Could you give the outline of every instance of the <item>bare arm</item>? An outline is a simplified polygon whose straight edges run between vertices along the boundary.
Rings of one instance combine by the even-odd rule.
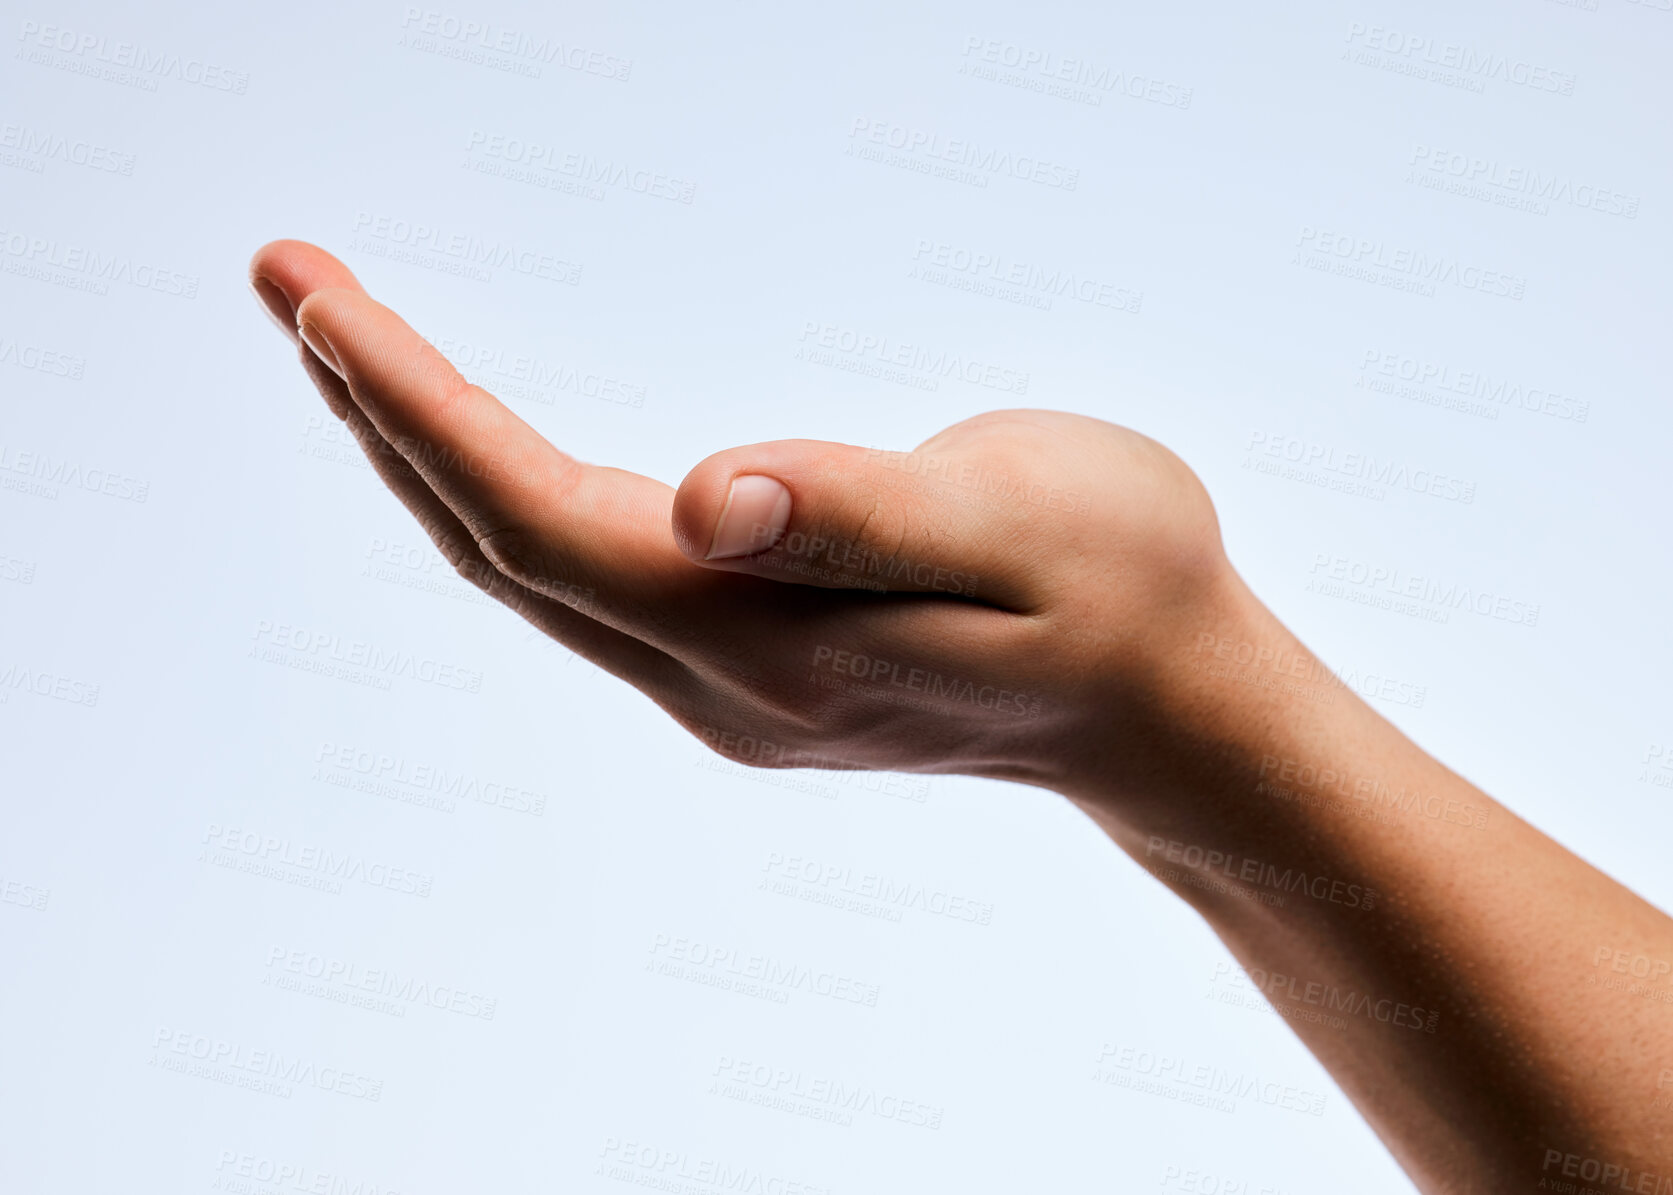
[[[1232,576],[1214,613],[1182,651],[1142,739],[1162,746],[1137,776],[1128,757],[1107,761],[1108,782],[1074,786],[1070,794],[1133,858],[1200,912],[1424,1191],[1446,1193],[1554,1190],[1673,1192],[1673,920],[1532,827],[1425,753],[1324,670],[1308,650]]]
[[[253,282],[328,404],[458,571],[548,634],[640,689],[716,752],[757,767],[835,766],[970,774],[1047,786],[1075,800],[1136,860],[1201,911],[1426,1192],[1612,1189],[1673,1194],[1673,1144],[1654,1105],[1659,1087],[1673,1091],[1673,921],[1446,770],[1312,664],[1310,654],[1247,590],[1225,557],[1212,504],[1191,471],[1159,444],[1102,421],[1051,411],[996,411],[953,426],[906,454],[814,441],[783,441],[729,449],[702,460],[678,487],[567,457],[457,371],[325,252],[298,242],[274,242],[252,262]]]

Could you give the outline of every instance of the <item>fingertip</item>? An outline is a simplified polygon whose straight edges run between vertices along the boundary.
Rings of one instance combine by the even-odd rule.
[[[281,238],[267,242],[254,252],[250,260],[248,270],[251,277],[268,276],[283,262],[312,247],[306,242],[288,238]]]
[[[309,293],[298,306],[296,315],[299,327],[323,332],[328,340],[342,350],[344,341],[359,339],[374,344],[380,335],[387,333],[392,321],[378,318],[385,316],[398,318],[387,308],[357,288],[327,287]]]
[[[725,502],[714,525],[705,560],[732,559],[756,554],[776,545],[788,527],[792,506],[791,491],[778,479],[759,473],[744,473],[733,477]]]
[[[334,288],[350,289],[364,293],[364,289],[352,271],[332,254],[308,242],[292,239],[280,239],[268,243],[256,251],[249,264],[249,276],[253,287],[258,278],[283,295],[293,310],[297,309],[308,296],[317,291]]]
[[[305,321],[317,324],[339,318],[358,301],[373,302],[363,291],[335,286],[325,286],[310,292],[300,301],[297,311],[299,322]]]
[[[721,566],[772,547],[793,515],[793,504],[821,491],[830,479],[851,469],[852,446],[826,441],[791,439],[744,445],[715,452],[693,467],[679,486],[673,503],[672,530],[682,553],[694,563]]]
[[[248,280],[249,287],[259,303],[282,333],[294,343],[299,338],[296,313],[288,297],[281,289],[259,274],[252,273]]]
[[[722,512],[726,507],[733,478],[743,470],[734,463],[736,449],[710,455],[692,468],[677,488],[671,510],[671,525],[675,541],[683,555],[694,563],[702,564],[707,560],[714,541],[714,532]]]
[[[326,287],[309,293],[297,308],[296,319],[300,336],[317,358],[341,379],[349,380],[344,363],[346,358],[364,363],[365,354],[362,348],[369,334],[376,340],[375,325],[357,325],[356,321],[372,310],[387,310],[358,288]]]

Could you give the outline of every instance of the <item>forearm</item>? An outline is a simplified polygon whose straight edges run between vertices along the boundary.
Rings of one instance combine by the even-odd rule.
[[[1673,921],[1437,763],[1313,662],[1311,654],[1237,582],[1182,645],[1141,725],[1125,727],[1125,759],[1102,783],[1069,792],[1138,862],[1200,911],[1423,1188],[1435,1192],[1536,1190],[1542,1178],[1630,1190],[1673,1192],[1673,1116],[1657,1107],[1658,1093],[1673,1101],[1673,1003]]]
[[[701,461],[675,491],[653,479],[574,461],[458,373],[395,314],[367,296],[344,265],[311,246],[276,241],[251,263],[264,303],[303,341],[308,372],[449,561],[544,632],[639,688],[683,725],[739,764],[823,757],[871,768],[970,773],[1047,785],[1076,798],[1126,849],[1194,904],[1249,966],[1296,977],[1302,1003],[1334,991],[1369,996],[1374,1012],[1335,1030],[1304,1022],[1299,1031],[1416,1176],[1432,1190],[1506,1189],[1505,1175],[1574,1177],[1566,1154],[1646,1169],[1661,1152],[1652,1120],[1666,1007],[1629,992],[1587,985],[1600,949],[1673,960],[1668,920],[1435,765],[1341,686],[1274,667],[1301,649],[1226,567],[1216,516],[1203,485],[1173,453],[1134,432],[1060,411],[997,410],[953,425],[898,461],[852,446],[800,439],[727,449]],[[889,565],[884,594],[849,593],[852,578],[803,573],[818,544]],[[1248,646],[1256,675],[1223,674],[1220,642]],[[879,701],[879,679],[903,670],[912,702]],[[1043,506],[1008,495],[1016,479],[1051,483]],[[981,585],[949,596],[943,578],[956,574]],[[1384,1000],[1406,1009],[1398,1025],[1374,1015]]]

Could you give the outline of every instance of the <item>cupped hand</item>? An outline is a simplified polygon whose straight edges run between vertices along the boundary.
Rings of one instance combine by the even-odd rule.
[[[1170,672],[1201,628],[1219,623],[1242,589],[1226,562],[1212,506],[1197,479],[1172,453],[1137,433],[1091,418],[1047,410],[997,410],[954,424],[909,452],[894,453],[823,441],[786,440],[726,449],[698,462],[676,490],[652,478],[579,461],[559,450],[482,388],[471,384],[395,313],[371,298],[341,261],[305,242],[273,241],[251,260],[251,286],[286,334],[331,410],[345,421],[377,471],[457,571],[556,640],[640,689],[716,752],[744,764],[957,772],[1070,789],[1116,782],[1127,767],[1124,729],[1153,720]]]

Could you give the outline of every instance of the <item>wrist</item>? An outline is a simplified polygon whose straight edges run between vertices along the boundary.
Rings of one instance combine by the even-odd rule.
[[[1386,735],[1405,742],[1262,604],[1228,565],[1201,589],[1199,599],[1177,606],[1164,629],[1152,628],[1141,666],[1128,668],[1083,732],[1096,745],[1055,788],[1084,808],[1131,853],[1141,854],[1152,839],[1254,838],[1318,812],[1318,801],[1272,799],[1284,776],[1297,789],[1323,775],[1346,776],[1350,758]]]

